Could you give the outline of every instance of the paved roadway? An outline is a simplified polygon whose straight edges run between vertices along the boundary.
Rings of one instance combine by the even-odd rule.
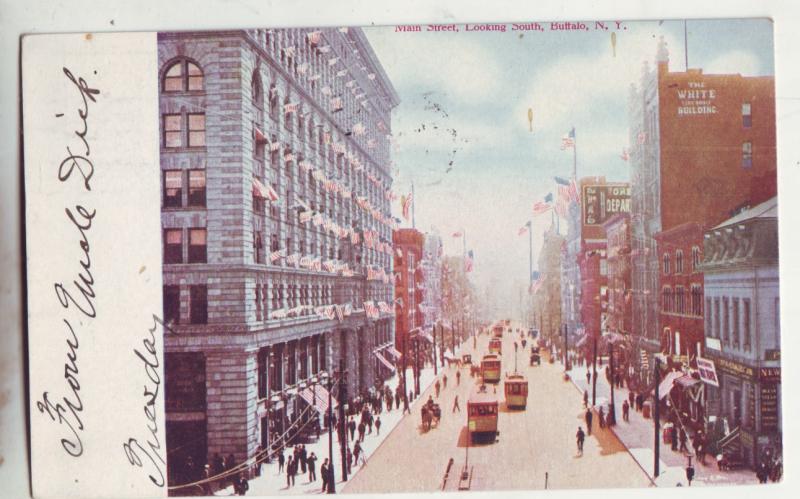
[[[466,404],[474,379],[470,377],[468,368],[462,369],[461,384],[455,388],[455,367],[443,369],[448,377],[448,387],[442,391],[439,401],[443,414],[439,427],[424,433],[420,426],[420,407],[433,391],[432,387],[413,405],[411,417],[406,417],[371,455],[367,465],[360,469],[344,488],[345,493],[421,492],[442,490],[442,480],[449,458],[455,460],[445,490],[458,490],[458,473],[467,457],[473,470],[471,490],[544,489],[547,473],[547,488],[645,487],[651,485],[649,479],[615,436],[607,429],[586,438],[583,456],[576,452],[575,434],[579,425],[586,430],[583,418],[584,410],[581,397],[569,381],[563,381],[560,364],[547,364],[545,356],[541,366],[528,367],[528,356],[519,345],[518,370],[529,377],[528,410],[511,412],[505,409],[502,383],[496,386],[500,402],[499,437],[497,442],[467,447]],[[503,372],[514,372],[514,340],[519,340],[518,335],[505,333],[503,348]],[[487,351],[488,335],[478,337],[476,361]],[[452,413],[453,399],[457,393],[462,412]],[[468,342],[466,352],[470,352],[472,344]]]

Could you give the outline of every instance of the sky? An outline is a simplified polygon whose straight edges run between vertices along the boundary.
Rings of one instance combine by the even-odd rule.
[[[527,284],[529,240],[517,232],[528,220],[533,220],[534,270],[544,231],[551,225],[551,214],[533,216],[532,205],[557,188],[553,176],[571,177],[573,164],[573,150],[561,150],[561,137],[575,126],[578,177],[592,175],[605,176],[608,181],[629,181],[629,167],[620,154],[629,145],[627,103],[630,85],[639,83],[645,60],[653,67],[659,37],[664,37],[669,53],[671,71],[685,71],[684,21],[673,21],[625,22],[619,27],[612,21],[606,23],[608,30],[595,29],[594,21],[583,21],[589,30],[552,31],[548,22],[539,23],[546,31],[512,31],[509,23],[504,31],[466,31],[464,24],[454,32],[410,32],[396,32],[394,27],[373,27],[363,29],[402,102],[392,112],[394,193],[407,194],[414,183],[416,228],[424,232],[436,231],[443,237],[445,254],[461,254],[463,241],[450,235],[458,230],[466,233],[466,246],[476,255],[473,278],[480,289],[491,285],[497,301],[517,306],[521,291]],[[686,21],[689,68],[701,68],[704,73],[739,73],[745,76],[774,74],[772,21],[764,19],[738,20]],[[393,205],[394,215],[400,217],[400,201]],[[528,120],[528,108],[533,111],[532,132]],[[560,232],[566,234],[566,221],[560,221]],[[613,48],[611,33],[617,33]]]

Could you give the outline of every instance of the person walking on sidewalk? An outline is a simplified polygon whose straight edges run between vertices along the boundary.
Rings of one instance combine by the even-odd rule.
[[[380,435],[381,421],[380,416],[377,416],[377,417],[374,424],[375,424],[377,435],[378,436]]]
[[[588,435],[591,435],[592,431],[593,414],[591,408],[587,408],[585,415],[585,422],[587,426],[587,429]]]
[[[576,434],[576,439],[578,452],[579,452],[581,456],[583,453],[583,448],[585,437],[585,435],[580,425]]]
[[[584,390],[583,397],[583,405],[588,408],[588,390]]]
[[[591,373],[589,369],[587,368],[586,374],[587,384],[588,386],[591,382]]]
[[[284,449],[281,447],[278,452],[278,454],[279,474],[283,473],[284,469],[285,462]]]
[[[347,423],[350,439],[351,441],[352,439],[353,441],[357,425],[352,415]]]
[[[629,420],[629,405],[628,400],[624,400],[622,405],[622,409],[623,421],[628,422]]]
[[[448,379],[446,374],[444,374],[442,379],[443,383],[443,389],[446,389],[447,385],[447,381]]]
[[[459,413],[460,412],[460,408],[459,403],[458,396],[456,393],[454,400],[453,409],[452,407],[452,412],[456,412],[457,409]]]
[[[359,423],[358,428],[358,437],[357,442],[363,441],[365,435],[366,427],[365,423],[363,421]]]
[[[329,471],[328,458],[325,458],[322,465],[321,464],[320,472],[322,480],[322,487],[321,492],[326,494],[328,490],[329,476]]]
[[[634,393],[631,389],[628,394],[628,399],[629,405],[630,407],[634,407]]]
[[[673,426],[670,429],[669,435],[671,444],[671,450],[673,451],[677,451],[678,449],[678,432],[676,427],[673,422]]]
[[[435,395],[438,399],[441,386],[440,382],[437,378],[437,380],[435,383]]]
[[[293,457],[294,456],[290,455],[286,463],[286,472],[287,488],[291,487],[294,483],[294,471],[293,473],[294,463]]]
[[[457,386],[460,386],[460,382],[461,374],[459,369],[456,373]]]
[[[307,458],[307,466],[309,474],[309,482],[312,482],[316,481],[316,470],[315,465],[317,458],[313,451]]]
[[[602,406],[600,406],[598,410],[598,420],[600,429],[605,428],[605,422],[606,424],[604,410]]]
[[[680,450],[682,452],[688,452],[687,445],[687,435],[685,430],[683,426],[682,425],[679,432],[679,436]]]

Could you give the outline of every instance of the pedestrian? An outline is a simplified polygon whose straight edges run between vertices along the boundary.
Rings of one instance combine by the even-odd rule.
[[[316,481],[316,470],[315,465],[317,458],[313,451],[307,459],[307,464],[309,475],[309,482],[313,482]]]
[[[673,425],[670,430],[669,437],[670,435],[671,447],[672,451],[677,451],[678,449],[678,433],[677,428]]]
[[[461,375],[460,370],[456,372],[457,387],[458,386],[460,386],[460,381]]]
[[[359,423],[358,428],[358,437],[357,442],[363,441],[365,435],[366,427],[365,423],[363,421]]]
[[[587,384],[588,386],[591,382],[591,372],[587,369],[586,374]]]
[[[246,478],[239,474],[234,485],[234,491],[237,495],[244,496],[249,489],[249,484]]]
[[[454,402],[452,412],[456,412],[457,409],[459,413],[460,412],[460,408],[459,403],[458,396],[456,393],[454,400]]]
[[[294,460],[292,455],[290,455],[286,463],[286,470],[287,488],[291,487],[294,483],[293,469],[294,465]]]
[[[223,459],[218,452],[215,452],[212,458],[211,463],[211,472],[215,475],[219,475],[223,473],[225,469],[224,463]]]
[[[642,394],[639,392],[636,396],[637,412],[641,412],[643,408],[644,399]]]
[[[585,420],[587,427],[587,431],[590,436],[592,432],[592,430],[593,414],[591,408],[587,408],[585,415]]]
[[[631,389],[628,394],[628,401],[630,406],[633,407],[634,405],[634,393]]]
[[[623,420],[626,422],[630,421],[629,420],[629,405],[628,400],[624,400],[622,406]]]
[[[285,463],[284,449],[281,447],[278,451],[279,474],[283,472]]]
[[[598,419],[600,429],[605,428],[605,414],[602,406],[600,406],[598,410]]]
[[[322,481],[322,487],[321,491],[326,494],[328,490],[329,478],[329,469],[328,458],[325,458],[321,466],[320,470]]]
[[[583,397],[583,405],[588,408],[588,390],[584,390]]]
[[[356,464],[358,463],[359,455],[361,454],[362,450],[360,443],[358,441],[354,444],[352,455],[353,453],[353,460]]]
[[[685,430],[683,426],[681,426],[679,434],[680,450],[682,452],[686,452],[688,451],[687,446],[687,435]]]
[[[435,390],[435,394],[436,398],[438,398],[441,387],[440,381],[437,379],[434,386]]]
[[[184,483],[189,483],[195,481],[197,472],[193,457],[189,455],[186,460],[184,466],[184,475],[185,473]]]
[[[578,451],[582,456],[583,453],[583,448],[585,437],[585,435],[580,425],[576,434],[576,438]]]
[[[353,417],[351,416],[347,424],[348,430],[349,432],[350,440],[353,440],[355,435],[356,427],[357,426]]]
[[[354,458],[353,453],[349,447],[347,449],[347,466],[348,474],[352,472],[353,456]],[[358,443],[357,441],[356,444]]]
[[[402,392],[400,392],[400,388],[399,385],[395,396],[396,409],[399,409],[402,397]]]
[[[367,416],[366,423],[368,431],[368,434],[372,434],[373,419],[371,413],[367,411]]]
[[[208,496],[212,495],[211,481],[207,481],[212,477],[211,467],[209,464],[205,464],[202,474],[201,479],[205,480],[201,487],[202,487],[204,495]]]
[[[767,483],[768,478],[769,474],[766,463],[763,460],[758,466],[756,471],[756,475],[760,483]]]
[[[307,469],[307,452],[304,444],[300,446],[299,458],[300,456],[300,469],[303,474],[305,474]]]
[[[447,385],[447,381],[448,379],[446,374],[444,374],[442,379],[443,383],[443,389],[446,389]]]
[[[377,434],[379,437],[380,433],[381,421],[380,416],[378,416],[375,421],[375,425]]]

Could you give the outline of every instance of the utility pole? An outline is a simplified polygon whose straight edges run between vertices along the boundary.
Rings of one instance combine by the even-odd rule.
[[[593,352],[592,385],[592,405],[595,406],[596,404],[596,391],[597,369],[597,339],[595,335],[593,338]]]
[[[614,425],[616,421],[615,416],[615,401],[614,394],[615,376],[614,353],[614,348],[613,343],[611,340],[609,343],[609,359],[610,381],[611,390],[610,391],[610,396],[609,421],[609,426]]]
[[[414,184],[412,180],[411,185],[411,194],[412,200],[411,200],[412,222],[412,228],[416,229],[415,228],[415,201],[416,203],[414,188]]]
[[[653,475],[655,479],[659,476],[660,446],[660,418],[659,403],[660,399],[659,390],[660,378],[659,359],[653,355],[654,361],[655,396],[654,407],[654,473]]]
[[[328,486],[327,494],[336,494],[335,481],[335,475],[333,453],[333,410],[332,401],[333,377],[331,374],[328,378],[328,426],[329,440],[328,444],[329,456],[329,465],[328,472],[330,477],[332,477]],[[343,467],[346,465],[343,462]],[[341,400],[340,405],[341,407],[342,401]]]
[[[417,398],[420,394],[420,377],[419,354],[419,333],[414,337],[415,361],[415,365],[414,365],[416,373],[415,380],[415,395]]]
[[[347,380],[345,368],[345,360],[342,358],[339,363],[339,420],[341,435],[340,441],[341,445],[342,478],[344,482],[348,479],[347,468],[347,457],[346,453],[347,445],[347,431],[345,417],[345,411],[344,406],[347,399],[347,388],[346,386]],[[332,481],[335,481],[335,476],[331,473]]]
[[[438,375],[438,366],[436,343],[436,324],[434,323],[432,327],[433,340],[433,362],[434,372],[435,376]]]

